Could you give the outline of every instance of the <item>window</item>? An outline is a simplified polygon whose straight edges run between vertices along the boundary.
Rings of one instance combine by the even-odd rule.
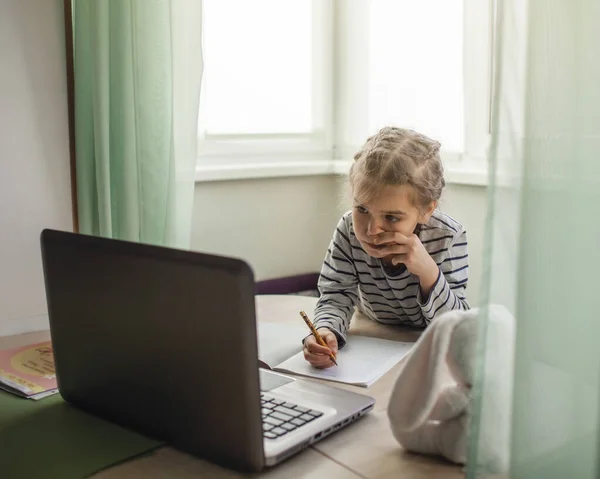
[[[255,134],[311,133],[313,127],[312,116],[312,6],[309,0],[255,0],[251,1],[205,0],[203,13],[204,17],[205,82],[203,86],[205,98],[204,111],[207,121],[205,126],[207,135],[232,134],[246,135]]]
[[[332,149],[331,120],[331,12],[332,2],[327,0],[203,0],[203,51],[205,60],[199,120],[199,138],[200,165],[209,168],[224,166],[230,169],[238,167],[248,170],[248,166],[265,165],[300,162],[321,165],[323,161],[330,162]]]
[[[310,173],[344,172],[355,151],[368,136],[384,125],[392,124],[413,128],[439,140],[447,168],[483,169],[489,137],[492,41],[492,0],[253,0],[203,0],[203,34],[205,65],[200,115],[200,166],[206,169],[238,168],[245,177],[259,165]]]
[[[446,150],[456,152],[463,151],[464,143],[463,82],[463,0],[376,0],[370,2],[369,17],[369,129],[374,131],[388,124],[400,125],[424,132],[440,141]]]

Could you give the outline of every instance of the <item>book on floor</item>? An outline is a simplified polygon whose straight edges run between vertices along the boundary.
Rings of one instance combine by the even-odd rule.
[[[0,351],[0,388],[13,394],[23,397],[36,400],[58,393],[55,371],[53,351],[50,340],[38,343]]]

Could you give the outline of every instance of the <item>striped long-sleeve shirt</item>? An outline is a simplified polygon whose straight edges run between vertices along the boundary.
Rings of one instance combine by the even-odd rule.
[[[353,312],[355,307],[373,320],[388,324],[408,325],[423,328],[438,315],[449,310],[470,309],[465,296],[468,279],[468,259],[466,233],[461,225],[449,216],[436,209],[427,224],[420,226],[418,233],[419,239],[441,270],[437,280],[426,299],[422,296],[418,277],[407,271],[403,265],[398,268],[391,268],[378,259],[370,256],[365,252],[353,231],[352,213],[348,212],[341,218],[335,231],[323,264],[318,284],[320,295],[315,311],[315,327],[328,327],[336,333],[340,347],[344,345]]]

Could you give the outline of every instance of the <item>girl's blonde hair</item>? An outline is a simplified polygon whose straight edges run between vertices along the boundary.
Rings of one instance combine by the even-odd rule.
[[[355,199],[362,203],[367,202],[377,195],[382,187],[390,185],[394,186],[409,184],[415,189],[415,196],[411,199],[416,208],[427,209],[433,201],[437,202],[440,198],[445,184],[442,162],[439,153],[440,143],[412,130],[393,127],[385,127],[369,138],[361,149],[355,156],[349,174],[349,179]]]

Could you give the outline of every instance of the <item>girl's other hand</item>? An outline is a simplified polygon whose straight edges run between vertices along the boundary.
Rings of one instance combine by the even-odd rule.
[[[383,244],[386,246],[379,250],[382,255],[390,256],[392,264],[396,265],[401,263],[405,264],[408,271],[419,277],[421,288],[426,296],[436,282],[439,274],[439,268],[427,251],[417,235],[413,234],[408,236],[395,232],[386,232],[380,234],[373,240],[375,244]]]

